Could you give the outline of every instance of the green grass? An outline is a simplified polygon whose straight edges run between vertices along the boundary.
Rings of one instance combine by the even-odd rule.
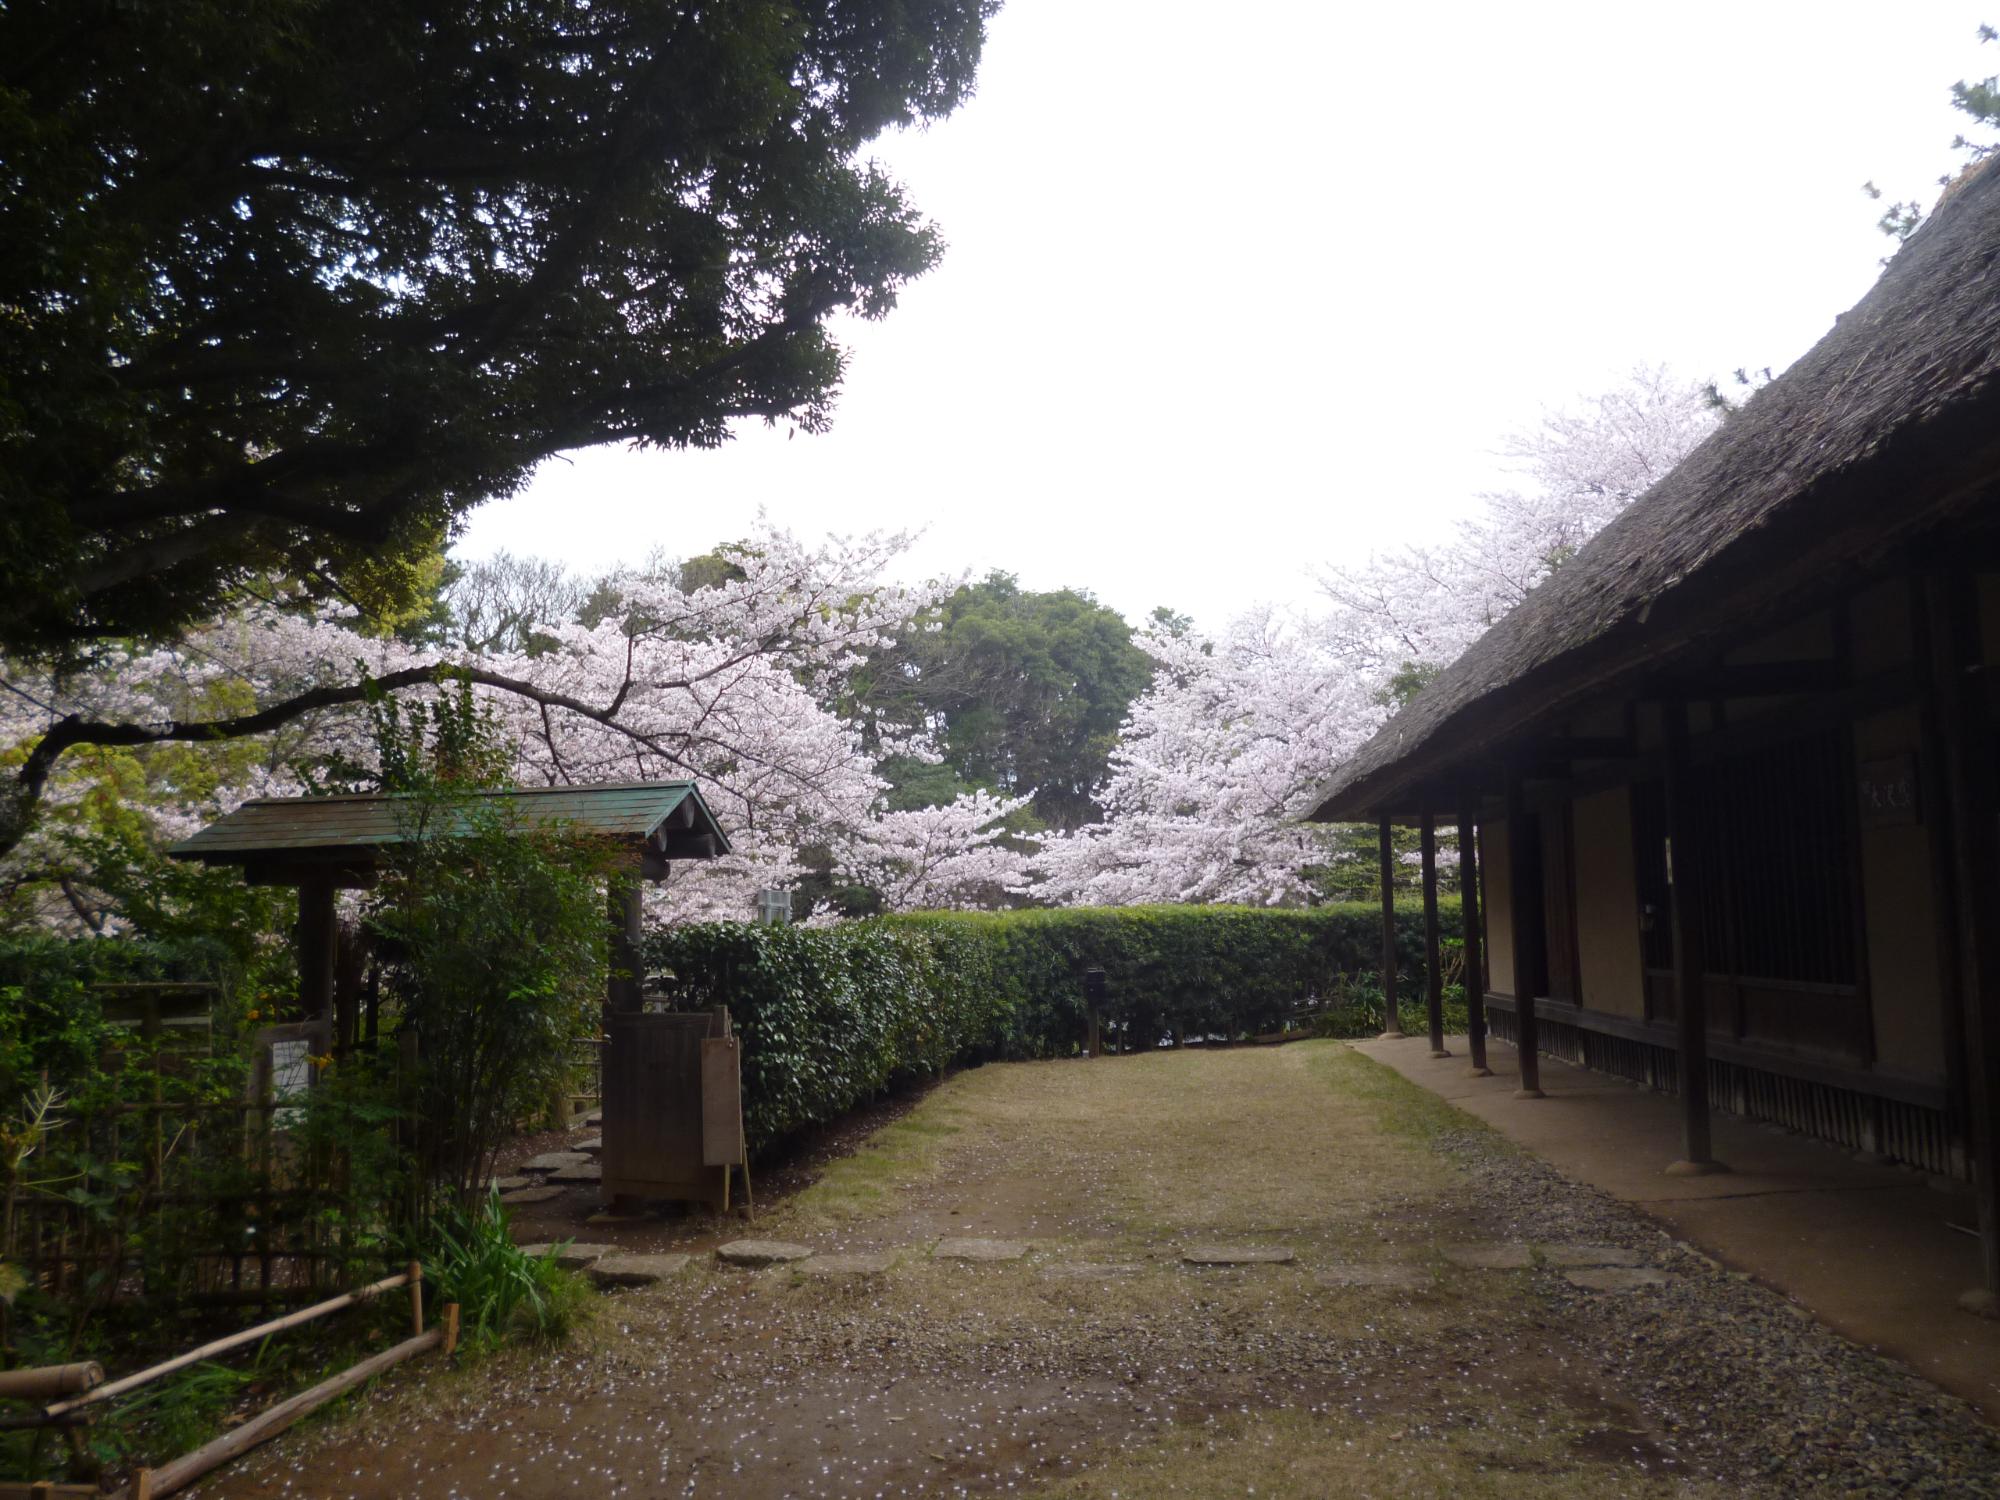
[[[1446,1135],[1482,1134],[1497,1148],[1513,1149],[1505,1139],[1482,1122],[1385,1066],[1343,1044],[1328,1046],[1315,1045],[1309,1067],[1330,1086],[1349,1098],[1372,1107],[1372,1120],[1386,1132],[1429,1147]]]
[[[898,1189],[934,1174],[949,1141],[963,1131],[966,1108],[943,1097],[957,1080],[946,1084],[907,1115],[871,1134],[855,1152],[832,1163],[819,1179],[797,1196],[788,1207],[803,1216],[839,1220],[862,1217],[885,1208]]]

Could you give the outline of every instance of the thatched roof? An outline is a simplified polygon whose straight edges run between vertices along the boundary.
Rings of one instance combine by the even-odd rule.
[[[1873,288],[1826,336],[1483,636],[1339,769],[1315,797],[1315,822],[1401,814],[1474,781],[1471,770],[1594,697],[1721,648],[1730,633],[1829,591],[1954,517],[2000,496],[2000,158],[1968,176],[1898,253]]]

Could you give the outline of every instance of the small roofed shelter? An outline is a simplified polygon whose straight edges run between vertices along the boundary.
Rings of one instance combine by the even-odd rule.
[[[371,793],[253,800],[167,850],[172,857],[217,866],[239,866],[252,884],[298,887],[302,1010],[308,1021],[328,1016],[332,1011],[335,961],[335,891],[373,886],[384,853],[409,838],[401,794]],[[610,879],[607,899],[613,934],[608,1010],[639,1009],[642,882],[665,879],[670,862],[714,858],[729,851],[729,843],[693,781],[676,780],[475,791],[468,796],[527,826],[560,824],[584,835],[611,840],[630,849],[629,876]]]
[[[1647,494],[1638,499],[1409,702],[1316,793],[1316,822],[1459,823],[1468,877],[1468,965],[1471,1065],[1484,1065],[1484,1026],[1514,1044],[1521,1094],[1537,1096],[1541,1052],[1680,1095],[1683,1173],[1714,1172],[1710,1107],[1763,1119],[1971,1186],[1983,1281],[1967,1305],[1992,1308],[2000,1271],[2000,157],[1964,175],[1858,305]],[[1959,1211],[1941,1194],[1936,1233],[1949,1237]]]

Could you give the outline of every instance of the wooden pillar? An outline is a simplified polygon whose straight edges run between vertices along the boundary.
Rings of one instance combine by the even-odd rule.
[[[1381,893],[1382,925],[1382,962],[1381,985],[1384,997],[1385,1027],[1381,1035],[1383,1039],[1401,1039],[1404,1035],[1400,1023],[1397,993],[1397,948],[1394,906],[1392,824],[1386,816],[1379,822],[1378,841],[1378,858]]]
[[[1957,971],[1964,1054],[1963,1077],[1979,1234],[1981,1284],[1964,1295],[1962,1306],[1991,1315],[2000,1312],[2000,1010],[2000,788],[1996,788],[1995,739],[1980,639],[1976,582],[1968,573],[1927,580],[1928,625],[1934,657],[1935,707],[1947,802],[1943,812],[1953,830],[1950,903],[1955,913],[1959,942]]]
[[[1461,797],[1457,814],[1463,937],[1464,979],[1471,1075],[1490,1076],[1487,1058],[1484,995],[1484,966],[1483,917],[1480,898],[1480,866],[1471,797]]]
[[[1518,1074],[1517,1098],[1544,1098],[1539,1082],[1538,1027],[1530,956],[1537,938],[1530,928],[1538,904],[1528,898],[1536,877],[1530,861],[1523,779],[1518,771],[1509,770],[1506,779],[1505,808],[1508,831],[1510,912]]]
[[[1667,877],[1671,893],[1670,914],[1676,1017],[1676,1050],[1683,1139],[1682,1157],[1667,1167],[1668,1175],[1700,1175],[1727,1170],[1712,1154],[1707,1042],[1706,965],[1697,851],[1690,781],[1688,710],[1684,699],[1662,703],[1663,756],[1666,810]]]
[[[334,898],[336,887],[332,871],[307,873],[299,887],[298,947],[300,967],[300,999],[303,1019],[316,1020],[331,1016],[334,995],[337,934]]]
[[[1952,794],[1946,777],[1943,728],[1940,712],[1943,684],[1951,679],[1950,663],[1932,629],[1930,580],[1913,572],[1909,602],[1914,662],[1919,690],[1918,804],[1927,834],[1928,871],[1932,889],[1939,981],[1940,1035],[1946,1039],[1943,1051],[1949,1169],[1955,1175],[1965,1174],[1971,1161],[1966,1059],[1956,1040],[1964,1034],[1965,1020],[1960,966],[1963,957],[1954,894],[1958,886]],[[1945,617],[1939,600],[1940,620]]]
[[[643,884],[639,859],[636,854],[628,871],[616,872],[607,879],[608,917],[611,929],[606,1007],[610,1013],[636,1013],[641,1009],[643,966],[642,947],[643,925]]]
[[[1435,817],[1427,809],[1421,816],[1420,838],[1426,953],[1426,1002],[1428,1028],[1432,1058],[1445,1058],[1450,1055],[1444,1046],[1442,955],[1438,920]]]

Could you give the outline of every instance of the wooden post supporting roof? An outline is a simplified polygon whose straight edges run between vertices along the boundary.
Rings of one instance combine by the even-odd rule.
[[[1480,898],[1480,868],[1471,797],[1460,798],[1458,824],[1463,941],[1463,985],[1467,1009],[1470,1070],[1473,1076],[1491,1076],[1487,1061],[1484,991],[1484,967],[1483,916]]]
[[[1535,1005],[1536,980],[1531,955],[1538,938],[1532,929],[1537,910],[1528,893],[1538,877],[1533,865],[1527,833],[1528,816],[1521,773],[1510,768],[1506,776],[1505,811],[1508,833],[1510,916],[1518,1075],[1517,1098],[1544,1098],[1539,1082],[1538,1025]]]
[[[1397,994],[1397,949],[1394,904],[1392,823],[1383,817],[1378,828],[1378,860],[1381,891],[1382,931],[1382,965],[1381,984],[1384,1000],[1385,1025],[1381,1036],[1385,1039],[1399,1039],[1404,1036],[1400,1021]]]
[[[1435,817],[1427,809],[1421,816],[1420,839],[1426,955],[1426,1003],[1428,1031],[1433,1059],[1450,1056],[1444,1045],[1442,956],[1438,918]]]
[[[337,933],[334,872],[330,870],[307,871],[298,885],[299,915],[298,946],[300,966],[300,1012],[307,1020],[315,1020],[331,1016],[334,998]]]
[[[1671,895],[1670,900],[1677,1064],[1683,1140],[1682,1157],[1666,1168],[1669,1175],[1701,1175],[1728,1170],[1712,1154],[1707,1041],[1706,968],[1698,853],[1689,776],[1688,712],[1685,700],[1675,699],[1662,704],[1663,752],[1666,812],[1667,874]]]
[[[643,887],[639,858],[633,858],[631,870],[614,872],[606,881],[608,915],[610,924],[606,1010],[615,1013],[637,1013],[642,1005],[643,954]]]
[[[1991,1314],[2000,1309],[2000,1154],[2000,847],[2000,788],[1996,788],[1995,733],[1988,701],[1974,581],[1968,574],[1958,573],[1927,581],[1928,628],[1935,659],[1936,710],[1953,838],[1952,888],[1947,896],[1955,912],[1960,948],[1958,974],[1964,1050],[1964,1083],[1978,1220],[1982,1284],[1961,1299],[1969,1309]]]

